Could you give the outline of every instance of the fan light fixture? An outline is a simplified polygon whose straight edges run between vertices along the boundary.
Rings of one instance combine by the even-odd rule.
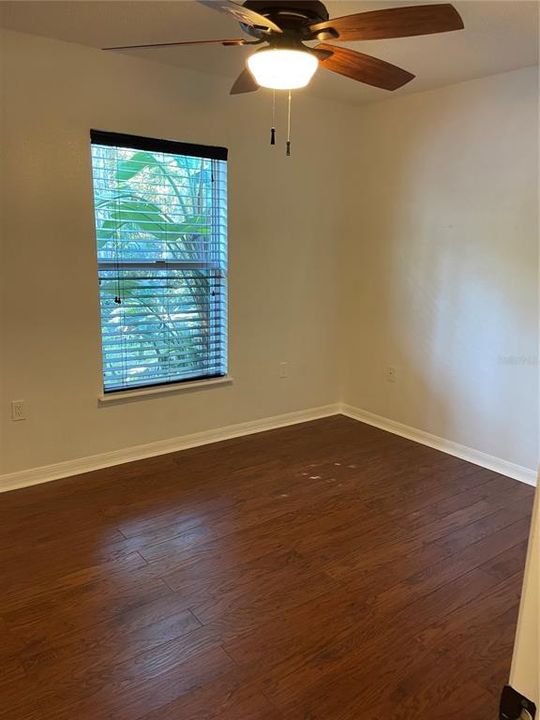
[[[200,4],[236,19],[243,33],[251,36],[249,40],[244,36],[226,39],[196,40],[109,47],[105,50],[125,50],[146,48],[217,45],[236,47],[267,44],[247,58],[247,65],[233,83],[230,93],[234,95],[258,91],[261,87],[288,91],[288,107],[286,153],[290,156],[291,104],[292,90],[307,86],[320,63],[326,70],[381,89],[395,91],[414,79],[413,74],[384,60],[340,46],[334,43],[408,37],[448,32],[463,29],[463,21],[456,9],[446,0],[409,6],[390,7],[331,18],[322,0],[197,0]],[[274,121],[271,130],[271,145],[275,145],[276,130]],[[273,97],[273,119],[275,116],[275,91]],[[316,46],[303,45],[315,41]]]
[[[301,50],[279,49],[263,49],[252,54],[247,61],[248,67],[258,85],[267,88],[281,90],[290,90],[307,86],[314,74],[318,66],[318,59],[314,54]]]

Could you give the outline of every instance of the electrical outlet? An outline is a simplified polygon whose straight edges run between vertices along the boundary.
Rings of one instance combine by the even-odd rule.
[[[20,421],[26,419],[26,413],[25,404],[24,400],[13,400],[11,403],[11,419],[14,421]]]
[[[397,368],[394,366],[387,366],[385,369],[385,377],[387,382],[395,383],[397,380]]]
[[[282,378],[287,378],[288,376],[288,363],[286,362],[280,362],[279,369],[279,377]]]

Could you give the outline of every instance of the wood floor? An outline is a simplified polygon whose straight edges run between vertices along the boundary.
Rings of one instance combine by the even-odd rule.
[[[3,588],[0,611],[0,720],[365,720],[495,720],[500,690],[508,675],[532,503],[533,489],[484,469],[345,418],[339,416],[112,468],[0,496],[0,563]]]

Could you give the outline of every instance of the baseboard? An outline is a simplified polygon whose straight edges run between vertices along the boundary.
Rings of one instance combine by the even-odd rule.
[[[0,492],[22,488],[129,462],[178,451],[194,447],[309,421],[334,415],[340,412],[338,403],[309,409],[291,412],[271,417],[236,424],[201,432],[113,451],[16,472],[0,475]]]
[[[104,468],[233,438],[340,414],[436,449],[528,484],[535,487],[537,475],[536,471],[431,434],[418,429],[346,404],[331,404],[314,408],[287,413],[276,416],[236,424],[197,433],[136,446],[16,472],[0,475],[0,492],[22,488]]]
[[[340,404],[340,410],[341,414],[408,439],[433,448],[525,483],[536,487],[537,471],[505,460],[443,438],[373,413],[345,404]]]

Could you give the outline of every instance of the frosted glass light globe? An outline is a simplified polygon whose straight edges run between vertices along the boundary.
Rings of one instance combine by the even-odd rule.
[[[301,50],[275,49],[270,48],[256,52],[250,56],[247,61],[248,67],[256,82],[263,87],[273,89],[295,89],[307,86],[318,67],[318,60],[315,55]]]

